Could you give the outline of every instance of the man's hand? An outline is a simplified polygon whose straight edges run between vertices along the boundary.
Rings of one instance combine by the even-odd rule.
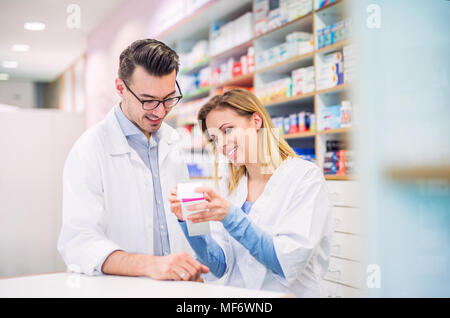
[[[203,265],[193,258],[186,252],[183,252],[159,257],[155,257],[153,265],[148,267],[147,277],[148,276],[154,279],[163,280],[173,280],[196,281],[200,281],[201,279],[200,275],[209,272],[209,268]]]
[[[209,272],[209,268],[203,265],[185,252],[163,256],[155,256],[143,254],[134,254],[119,250],[110,254],[103,264],[102,268],[102,272],[106,274],[129,276],[146,276],[158,280],[168,280],[201,281],[200,275]]]

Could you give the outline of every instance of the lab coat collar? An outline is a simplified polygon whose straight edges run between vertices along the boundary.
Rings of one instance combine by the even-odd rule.
[[[279,176],[282,171],[288,167],[293,158],[288,158],[282,162],[278,168],[277,167],[268,181],[262,193],[259,198],[255,201],[251,211],[256,211],[255,207],[264,206],[264,201],[269,197],[271,192],[272,192],[273,184],[276,183]],[[248,193],[248,178],[247,174],[244,174],[239,181],[238,185],[233,192],[229,196],[230,201],[234,203],[236,206],[241,207],[246,200]]]
[[[121,106],[117,105],[111,109],[104,120],[105,136],[106,143],[105,147],[107,152],[112,155],[118,155],[133,152],[131,147],[130,147],[117,119],[115,114],[116,108]],[[180,139],[179,134],[172,128],[163,122],[158,132],[159,138],[159,159],[163,160],[168,151],[168,146]]]

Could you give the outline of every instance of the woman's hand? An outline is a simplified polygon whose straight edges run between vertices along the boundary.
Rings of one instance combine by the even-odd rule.
[[[195,189],[195,192],[204,193],[207,203],[202,203],[190,206],[186,209],[190,211],[203,210],[207,210],[192,214],[186,217],[194,223],[210,221],[223,221],[226,217],[228,213],[230,206],[230,202],[223,198],[212,189],[208,187],[200,187]]]
[[[183,218],[181,204],[180,200],[178,200],[177,195],[177,188],[173,188],[168,198],[171,204],[170,207],[171,210],[176,216],[180,221],[184,221]]]

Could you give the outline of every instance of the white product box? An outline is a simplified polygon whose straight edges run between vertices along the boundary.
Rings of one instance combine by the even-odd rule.
[[[336,75],[330,78],[318,78],[317,81],[317,89],[320,90],[330,88],[338,85],[338,76]]]
[[[275,28],[281,26],[281,12],[280,8],[276,8],[278,9],[271,10],[269,13],[268,18],[268,30],[274,29]]]
[[[203,183],[199,182],[188,182],[184,183],[179,183],[177,186],[177,196],[181,203],[183,218],[186,222],[189,236],[205,235],[210,233],[210,226],[209,222],[194,223],[186,219],[190,215],[201,211],[202,210],[194,211],[188,211],[187,208],[189,206],[206,202],[205,198],[203,193],[197,193],[193,191],[197,188],[203,186]]]
[[[323,62],[326,63],[335,64],[343,61],[343,57],[341,52],[333,52],[335,53],[330,53],[323,56]]]
[[[233,26],[233,30],[232,34],[234,39],[233,40],[233,46],[235,46],[247,41],[253,37],[253,16],[252,12],[248,12],[243,15],[239,17],[232,22]]]
[[[302,68],[292,71],[292,94],[293,96],[310,93],[310,92],[314,91],[315,87],[314,76],[314,66]]]

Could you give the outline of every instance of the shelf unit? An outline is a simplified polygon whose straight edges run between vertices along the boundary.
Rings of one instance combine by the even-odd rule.
[[[215,66],[225,61],[230,57],[239,57],[252,45],[255,49],[255,57],[259,50],[266,48],[275,42],[280,41],[288,34],[295,31],[304,31],[311,32],[314,36],[315,47],[313,51],[258,69],[255,64],[255,71],[251,73],[232,78],[222,83],[215,83],[206,89],[201,89],[200,93],[193,92],[185,97],[184,102],[207,96],[214,97],[216,90],[228,86],[252,86],[257,87],[263,80],[265,76],[276,76],[276,74],[287,74],[296,68],[314,65],[316,69],[322,55],[342,49],[351,42],[346,40],[318,49],[316,41],[316,31],[334,19],[333,23],[346,16],[345,0],[339,0],[317,10],[315,0],[313,0],[313,11],[243,42],[233,47],[210,56],[207,63],[202,63],[188,70],[183,70],[183,74],[191,74],[206,66]],[[190,16],[184,19],[158,36],[161,40],[178,50],[189,51],[189,47],[197,40],[209,40],[209,29],[211,24],[218,21],[229,21],[248,11],[252,11],[253,0],[236,1],[214,0],[205,4]],[[295,112],[303,110],[314,112],[317,116],[319,109],[327,104],[322,100],[346,97],[351,88],[350,84],[343,84],[338,86],[312,92],[307,94],[271,101],[273,102],[263,104],[272,116],[285,112],[289,109]],[[325,141],[337,137],[346,138],[352,131],[351,127],[326,131],[306,132],[284,136],[289,143],[307,143],[315,149],[317,165],[322,166]],[[326,180],[352,180],[352,176],[341,176],[327,175]]]
[[[333,218],[341,219],[341,229],[336,229],[337,237],[340,241],[334,241],[332,247],[342,247],[332,251],[330,267],[325,278],[329,297],[359,297],[364,296],[363,286],[360,282],[361,275],[352,273],[364,273],[361,264],[361,255],[353,251],[354,243],[359,241],[359,229],[353,229],[348,225],[355,225],[354,217],[359,215],[356,191],[359,187],[352,176],[332,175],[324,175],[330,190],[330,196],[333,206]],[[209,28],[212,22],[231,20],[244,13],[248,8],[252,8],[252,0],[213,0],[200,9],[190,18],[186,18],[168,31],[162,34],[160,39],[178,50],[189,50],[189,46],[194,40],[209,39]],[[255,50],[255,57],[259,50],[278,42],[288,34],[295,31],[307,31],[313,33],[316,43],[316,31],[324,26],[331,19],[341,18],[345,10],[344,6],[347,0],[339,0],[321,9],[316,9],[316,0],[314,0],[312,12],[262,34],[245,41],[233,48],[229,48],[209,58],[209,65],[212,69],[230,57],[239,57],[252,45]],[[318,49],[316,45],[311,52],[287,59],[279,63],[259,68],[256,64],[254,72],[230,79],[224,82],[212,84],[209,93],[210,97],[214,96],[216,91],[226,86],[252,86],[256,87],[265,79],[278,74],[286,75],[296,68],[314,65],[316,69],[322,55],[338,50],[342,50],[351,41],[345,40],[326,47]],[[349,97],[352,84],[343,84],[338,86],[320,90],[316,90],[308,94],[279,99],[263,104],[271,116],[287,115],[289,110],[300,111],[313,111],[317,115],[320,108],[329,105],[340,99]],[[346,141],[353,132],[353,128],[342,128],[330,130],[305,132],[289,135],[284,135],[285,140],[293,146],[307,146],[315,149],[316,161],[320,167],[324,156],[326,141],[335,138]],[[208,149],[195,147],[186,150],[191,153],[203,153]],[[207,181],[211,177],[192,177],[192,179]],[[342,273],[342,277],[337,277],[336,273]],[[201,69],[196,67],[191,72]],[[171,118],[176,118],[174,113]]]
[[[183,96],[183,100],[186,101],[188,101],[196,99],[207,96],[210,94],[211,87],[209,86],[207,87],[203,87],[199,88],[192,92],[190,92],[187,94]]]
[[[193,74],[197,72],[201,69],[209,65],[210,61],[210,58],[206,59],[205,60],[198,63],[192,67],[187,69],[182,69],[180,70],[180,74],[185,75]]]

